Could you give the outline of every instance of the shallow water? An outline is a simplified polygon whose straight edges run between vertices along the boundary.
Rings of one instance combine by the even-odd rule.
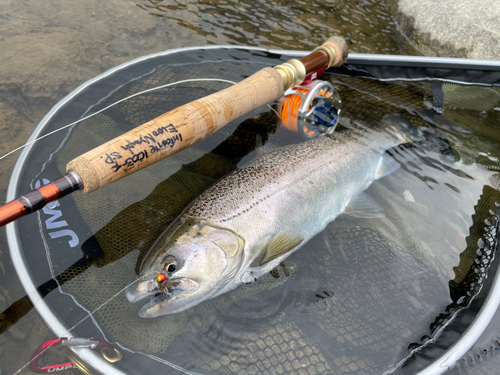
[[[258,7],[254,3],[219,1],[193,2],[188,3],[155,1],[102,3],[95,1],[75,2],[57,1],[41,4],[33,2],[4,2],[0,11],[3,16],[1,23],[0,58],[2,62],[0,100],[0,127],[4,136],[0,150],[6,152],[23,143],[36,124],[57,101],[79,84],[120,63],[154,51],[185,46],[215,44],[236,44],[285,49],[310,49],[337,32],[346,37],[352,51],[376,53],[418,54],[398,32],[392,17],[394,3],[361,1],[356,3],[296,2],[292,7],[283,2],[263,2]],[[260,298],[238,302],[228,313],[232,326],[214,321],[204,337],[221,337],[218,330],[230,331],[226,338],[235,332],[244,333],[244,325],[250,320],[259,324],[288,311],[294,324],[301,324],[303,317],[298,305],[321,311],[342,308],[363,298],[362,285],[371,280],[354,277],[363,254],[357,255],[352,269],[325,269],[338,275],[337,283],[315,289],[307,271],[309,261],[303,251],[290,260],[288,273],[306,288],[293,299],[283,299],[277,305],[279,309],[267,312]],[[0,302],[2,334],[0,338],[0,368],[2,373],[14,373],[28,362],[34,349],[53,334],[47,330],[26,299],[9,258],[4,228],[0,240]],[[473,191],[466,211],[459,211],[455,216],[456,221],[446,226],[448,235],[429,239],[431,251],[446,245],[456,249],[445,262],[426,263],[428,248],[416,249],[412,256],[420,268],[436,270],[443,294],[447,292],[445,285],[453,276],[452,268],[458,264],[458,254],[464,250],[471,211],[481,192],[481,172],[464,165],[458,169],[476,177],[477,186],[464,188],[463,183],[472,183],[451,172],[446,174],[450,181],[441,181],[440,169],[433,166],[423,168],[428,179],[421,185],[422,191],[411,191],[417,201],[431,188],[435,189],[432,179],[439,181],[440,193],[452,200],[464,201],[463,193]],[[437,118],[439,129],[446,134],[470,165],[477,157],[477,140],[479,136],[487,160],[494,160],[496,143],[492,138],[485,138],[498,121],[494,114],[473,131],[458,132],[448,126],[447,118]],[[346,221],[335,224],[328,233],[312,242],[311,246],[342,243],[346,228],[355,228],[360,223]],[[119,216],[121,210],[140,198],[136,196],[119,204],[112,205],[91,231],[96,232],[110,220]],[[285,283],[278,289],[280,277],[270,280],[270,293],[264,300],[293,294],[292,283]],[[257,347],[266,337],[247,336],[221,342],[221,358],[233,352],[224,345],[240,346],[237,341],[252,339]],[[1,188],[4,193],[16,156],[1,160]],[[203,364],[203,354],[217,355],[217,351],[205,347],[215,340],[202,341],[196,348],[201,360],[196,365],[207,369],[211,361]],[[396,190],[407,171],[400,171],[389,184],[373,192],[383,201],[386,188]],[[346,337],[335,333],[343,323],[336,322],[322,323],[321,329],[330,332],[330,337]],[[450,203],[429,201],[425,204],[433,207],[435,211],[424,213],[430,217],[441,211],[440,204],[447,208]],[[477,117],[477,112],[451,111],[452,118]],[[294,335],[301,330],[285,324],[280,335]],[[186,160],[179,160],[176,165],[197,160],[208,148]],[[257,317],[250,312],[257,302],[262,309]],[[351,114],[360,104],[354,95],[351,102]],[[342,86],[345,91],[353,90],[353,82],[343,82]],[[438,311],[429,311],[430,317],[445,306],[429,302]],[[385,229],[387,235],[399,232],[388,224]],[[353,367],[363,365],[358,359],[344,364]],[[217,87],[201,88],[199,95],[221,87]],[[366,122],[369,110],[358,116]],[[434,153],[426,158],[440,160]],[[361,236],[370,237],[366,227]],[[311,293],[318,293],[319,297],[310,299]],[[343,284],[345,290],[334,290]],[[424,173],[419,169],[412,176]],[[346,257],[345,252],[333,255]],[[418,291],[407,292],[418,296]],[[29,373],[25,367],[20,373]],[[416,303],[415,309],[423,309]],[[320,350],[311,346],[311,351]]]
[[[411,54],[418,53],[396,32],[396,25],[392,17],[395,5],[393,2],[372,0],[351,2],[347,1],[295,1],[292,6],[286,1],[199,1],[177,2],[150,0],[138,2],[137,6],[152,15],[167,19],[170,25],[191,30],[205,37],[208,44],[223,44],[222,38],[227,38],[224,43],[243,45],[250,45],[295,50],[300,49],[309,50],[310,46],[319,44],[331,35],[343,35],[353,52],[366,53],[399,54]]]

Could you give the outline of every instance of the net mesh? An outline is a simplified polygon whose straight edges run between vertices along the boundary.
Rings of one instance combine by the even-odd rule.
[[[497,87],[477,86],[469,87],[462,85],[446,82],[442,83],[442,89],[444,98],[443,107],[446,108],[454,108],[471,109],[477,111],[488,111],[500,106],[500,89]]]

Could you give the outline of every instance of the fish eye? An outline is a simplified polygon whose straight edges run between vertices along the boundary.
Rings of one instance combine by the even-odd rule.
[[[179,264],[179,259],[178,257],[171,254],[168,254],[163,260],[161,264],[164,271],[168,273],[172,273],[179,269],[181,266],[180,262]]]
[[[177,268],[177,265],[174,263],[167,263],[164,268],[165,270],[166,271],[170,273],[174,272]]]

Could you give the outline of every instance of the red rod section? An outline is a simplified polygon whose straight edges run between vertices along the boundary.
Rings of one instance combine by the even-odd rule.
[[[329,60],[329,56],[325,52],[321,51],[316,51],[311,54],[304,57],[300,59],[304,66],[307,75],[316,72],[321,69],[328,65]]]
[[[43,186],[38,189],[32,190],[22,195],[16,199],[0,207],[0,227],[5,225],[25,215],[36,211],[42,208],[48,203],[54,201],[71,193],[77,190],[80,190],[82,186],[79,176],[74,172],[70,172],[48,184]]]

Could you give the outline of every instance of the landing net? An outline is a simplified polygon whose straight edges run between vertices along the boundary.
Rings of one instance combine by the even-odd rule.
[[[258,280],[179,314],[146,320],[137,316],[141,305],[129,304],[124,294],[140,258],[172,220],[205,189],[234,168],[244,165],[265,149],[301,142],[301,137],[283,128],[275,110],[265,107],[249,113],[193,147],[91,194],[73,194],[16,223],[17,245],[13,250],[22,254],[33,281],[53,315],[45,321],[58,320],[72,336],[97,338],[111,342],[124,357],[113,365],[125,373],[153,372],[215,374],[361,374],[414,373],[434,360],[458,339],[457,335],[479,311],[497,268],[499,212],[499,87],[492,85],[451,82],[394,71],[370,71],[352,64],[345,69],[324,73],[320,78],[328,81],[341,93],[342,109],[339,131],[355,124],[375,126],[387,115],[397,115],[424,131],[427,140],[388,151],[402,166],[397,172],[374,183],[367,191],[384,209],[384,219],[362,219],[340,216],[322,232],[272,272]],[[225,80],[238,82],[258,70],[292,57],[251,49],[211,48],[186,50],[138,60],[92,82],[73,95],[48,117],[40,130],[41,136],[135,94],[173,82],[193,80],[137,95],[33,144],[16,170],[17,195],[60,176],[71,159],[171,109],[229,86]],[[490,332],[493,341],[498,330]]]

